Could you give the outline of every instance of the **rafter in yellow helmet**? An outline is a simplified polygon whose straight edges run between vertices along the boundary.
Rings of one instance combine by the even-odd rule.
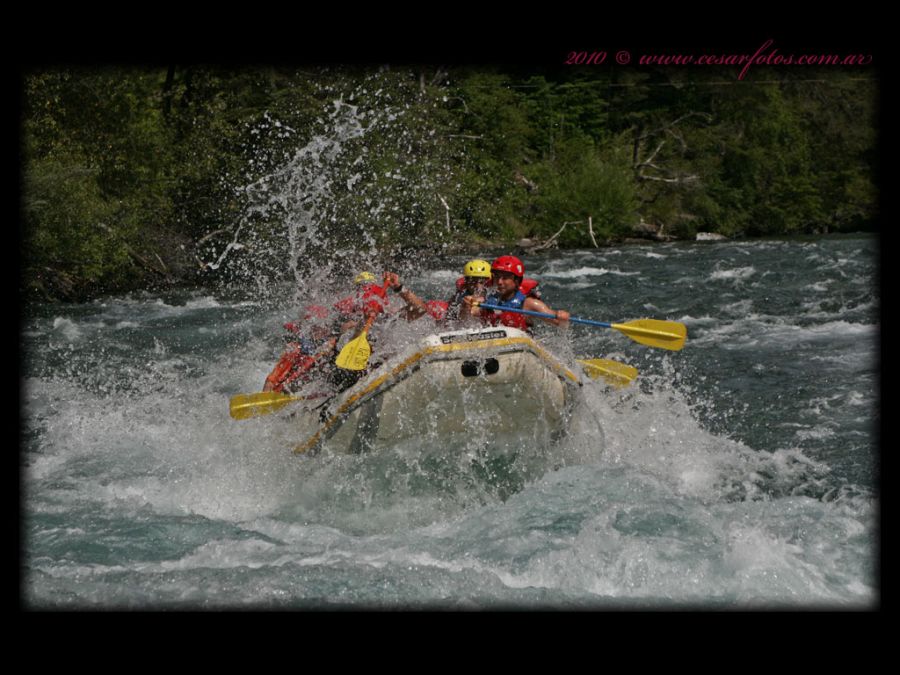
[[[464,267],[463,274],[467,277],[472,277],[491,278],[491,266],[489,262],[479,259],[475,259],[468,262]]]

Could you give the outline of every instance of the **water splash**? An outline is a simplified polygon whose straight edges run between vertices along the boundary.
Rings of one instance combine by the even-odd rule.
[[[328,99],[306,138],[269,116],[253,132],[268,139],[262,146],[281,146],[284,159],[272,170],[263,170],[250,182],[232,185],[231,190],[242,206],[228,243],[210,251],[207,266],[212,270],[227,271],[227,277],[256,289],[257,294],[267,298],[276,292],[278,284],[288,284],[298,302],[308,290],[343,281],[360,269],[379,269],[395,249],[407,241],[438,248],[452,239],[452,224],[448,229],[446,204],[458,187],[452,168],[459,159],[440,131],[440,112],[447,99],[437,94],[423,94],[404,73],[378,72],[347,82],[339,91],[320,89],[318,95]],[[267,167],[272,161],[260,161],[250,166]]]

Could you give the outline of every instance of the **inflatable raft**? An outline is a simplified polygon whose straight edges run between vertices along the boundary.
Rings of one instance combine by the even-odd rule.
[[[463,439],[483,438],[498,448],[516,448],[520,444],[557,440],[565,434],[570,414],[581,393],[582,379],[528,334],[512,327],[457,330],[428,335],[397,354],[380,358],[378,352],[372,355],[369,370],[359,381],[317,410],[296,411],[293,416],[301,431],[302,439],[293,450],[298,453],[314,453],[323,450],[340,453],[359,453],[373,451],[411,439],[420,439],[426,449]]]

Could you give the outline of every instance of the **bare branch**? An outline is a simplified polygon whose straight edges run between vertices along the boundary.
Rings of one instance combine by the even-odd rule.
[[[549,248],[554,245],[555,241],[564,230],[568,224],[580,224],[584,221],[566,221],[558,231],[552,236],[542,244],[534,248],[535,251],[543,250]]]
[[[653,165],[651,163],[655,158],[658,154],[664,145],[666,141],[661,141],[657,148],[651,153],[650,157],[638,164],[637,163],[635,168],[638,168],[649,165]]]
[[[451,226],[450,223],[450,211],[449,206],[443,196],[439,195],[438,196],[445,209],[446,215],[446,226],[449,232]]]
[[[708,113],[694,111],[686,114],[655,129],[647,132],[638,138],[638,140],[643,140],[659,133],[664,132],[688,118],[694,116],[698,116],[706,119],[707,123],[712,121],[712,116]]]
[[[219,229],[209,233],[197,241],[194,245],[198,247],[208,240],[215,236],[220,234],[227,233],[227,230],[223,229]]]
[[[461,97],[448,97],[448,100],[457,100],[461,102],[463,106],[465,113],[469,115],[470,111],[467,105],[465,100]]]
[[[679,143],[682,152],[685,152],[688,148],[687,144],[682,135],[678,134],[674,130],[668,129],[665,133],[671,136],[676,139]]]
[[[161,258],[158,254],[158,253],[154,252],[154,255],[159,262],[162,269],[165,274],[168,274],[168,270],[166,266]]]
[[[668,183],[682,183],[691,182],[699,179],[699,175],[691,175],[681,176],[674,178],[664,178],[645,175],[642,172],[638,174],[638,178],[644,180],[649,180]]]
[[[569,223],[565,222],[561,228],[552,236],[542,244],[534,248],[535,251],[542,250],[546,249],[552,246],[557,237],[562,233],[565,228]]]

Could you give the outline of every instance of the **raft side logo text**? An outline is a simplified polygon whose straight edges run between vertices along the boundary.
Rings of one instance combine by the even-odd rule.
[[[774,40],[768,39],[753,54],[741,53],[665,54],[638,53],[635,66],[730,66],[741,67],[738,79],[743,80],[751,66],[757,65],[794,66],[866,66],[872,64],[873,54],[853,53],[843,54],[825,53],[781,54],[774,44]],[[601,65],[605,63],[610,54],[606,51],[569,51],[564,61],[564,65]],[[610,61],[623,66],[633,63],[634,56],[630,50],[618,50]]]
[[[442,343],[447,344],[458,342],[468,342],[485,340],[503,338],[507,337],[507,333],[501,329],[497,331],[494,331],[443,336],[441,338]]]

